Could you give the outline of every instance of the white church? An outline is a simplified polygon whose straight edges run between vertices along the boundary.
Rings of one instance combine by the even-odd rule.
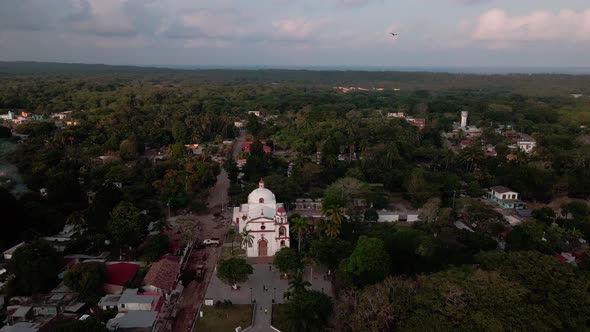
[[[289,231],[289,226],[286,211],[282,203],[277,203],[275,196],[271,191],[265,188],[262,178],[259,183],[259,187],[251,192],[248,197],[248,203],[234,208],[232,221],[238,228],[239,232],[249,231],[254,239],[252,245],[246,248],[247,257],[261,257],[272,256],[282,248],[290,246]]]

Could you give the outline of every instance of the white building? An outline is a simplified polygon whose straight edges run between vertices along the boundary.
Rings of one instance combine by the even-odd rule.
[[[274,256],[275,253],[284,247],[290,247],[289,230],[289,226],[286,211],[282,203],[276,203],[275,195],[269,190],[264,187],[264,181],[261,179],[259,183],[259,187],[250,193],[248,197],[248,203],[234,208],[232,221],[237,225],[240,232],[249,231],[253,238],[252,244],[247,249],[247,257],[257,257]]]
[[[137,311],[151,311],[156,310],[161,297],[159,295],[147,294],[142,294],[138,293],[138,289],[126,289],[123,294],[117,295],[106,295],[99,301],[98,306],[104,310],[112,309],[116,309],[120,312]]]
[[[530,136],[525,134],[521,133],[519,138],[517,141],[517,145],[518,149],[527,153],[531,153],[536,147],[536,140]]]
[[[382,210],[377,211],[378,217],[377,222],[386,223],[394,223],[401,222],[414,223],[419,221],[419,211],[407,212],[392,211]]]

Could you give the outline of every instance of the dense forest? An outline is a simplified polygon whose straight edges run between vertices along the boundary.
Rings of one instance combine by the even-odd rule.
[[[17,197],[0,187],[0,202],[5,230],[0,237],[0,248],[7,248],[19,242],[55,233],[68,223],[88,230],[64,252],[100,253],[106,247],[115,252],[142,242],[148,221],[163,220],[171,210],[206,211],[206,194],[223,166],[231,181],[230,196],[233,204],[241,203],[262,177],[280,201],[290,206],[299,198],[323,198],[323,218],[316,220],[292,213],[292,247],[281,253],[295,263],[284,268],[297,271],[303,263],[324,265],[334,272],[335,299],[326,300],[302,286],[280,316],[288,331],[469,331],[490,330],[581,331],[590,327],[590,263],[586,241],[590,236],[590,97],[569,95],[590,93],[590,76],[548,75],[458,75],[437,73],[191,70],[29,63],[0,63],[0,112],[26,111],[45,116],[44,120],[15,125],[6,121],[0,124],[27,139],[6,138],[17,147],[2,158],[15,165],[30,191]],[[502,213],[482,198],[492,186],[508,186],[520,193],[532,212],[520,225],[510,225]],[[376,223],[379,211],[401,205],[420,212],[420,221],[411,225]],[[223,142],[241,135],[234,122],[245,121],[245,135],[251,143],[250,152],[239,154],[245,162],[241,170]],[[481,128],[481,136],[458,148],[465,138],[460,130],[455,138],[441,134],[452,132],[463,110],[469,112],[469,124]],[[517,149],[506,135],[506,128],[531,136],[538,143],[532,154]],[[21,278],[9,286],[9,295],[43,292],[45,283]],[[387,115],[397,113],[426,120],[424,130],[401,118]],[[50,116],[67,110],[74,125],[64,125]],[[332,87],[341,85],[385,89],[343,92]],[[563,253],[577,253],[573,265],[555,258]],[[184,146],[195,142],[206,148],[196,155]],[[167,156],[158,162],[149,158],[160,153]],[[325,317],[319,317],[305,308],[314,308]],[[221,167],[214,159],[220,155],[225,161]],[[495,155],[486,154],[486,147],[493,147]],[[455,227],[458,220],[470,230]],[[260,111],[262,116],[248,115],[249,111]],[[11,271],[22,273],[15,262]],[[308,313],[304,320],[294,313]]]

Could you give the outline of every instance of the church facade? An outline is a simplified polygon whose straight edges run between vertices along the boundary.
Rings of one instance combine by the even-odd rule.
[[[247,231],[253,237],[253,241],[246,247],[247,257],[263,257],[272,256],[282,248],[290,246],[289,231],[289,226],[286,211],[282,203],[277,203],[275,196],[271,191],[265,188],[263,179],[259,181],[259,187],[251,192],[248,197],[248,202],[238,207],[234,207],[232,222],[237,226],[240,233]]]

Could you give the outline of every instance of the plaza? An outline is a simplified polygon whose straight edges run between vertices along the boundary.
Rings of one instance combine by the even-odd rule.
[[[288,300],[283,296],[288,290],[289,279],[283,279],[279,270],[271,264],[273,258],[270,257],[266,258],[247,258],[248,262],[253,266],[254,273],[248,277],[248,281],[240,285],[239,290],[232,290],[231,286],[222,282],[214,272],[205,296],[205,305],[212,305],[218,301],[230,300],[234,304],[244,304],[255,303],[256,314],[251,331],[272,331],[271,327],[271,314],[273,301],[279,304],[284,303]],[[305,267],[304,279],[312,284],[311,289],[326,293],[326,294],[333,297],[333,291],[331,282],[327,279],[327,270],[322,267],[312,266]]]

